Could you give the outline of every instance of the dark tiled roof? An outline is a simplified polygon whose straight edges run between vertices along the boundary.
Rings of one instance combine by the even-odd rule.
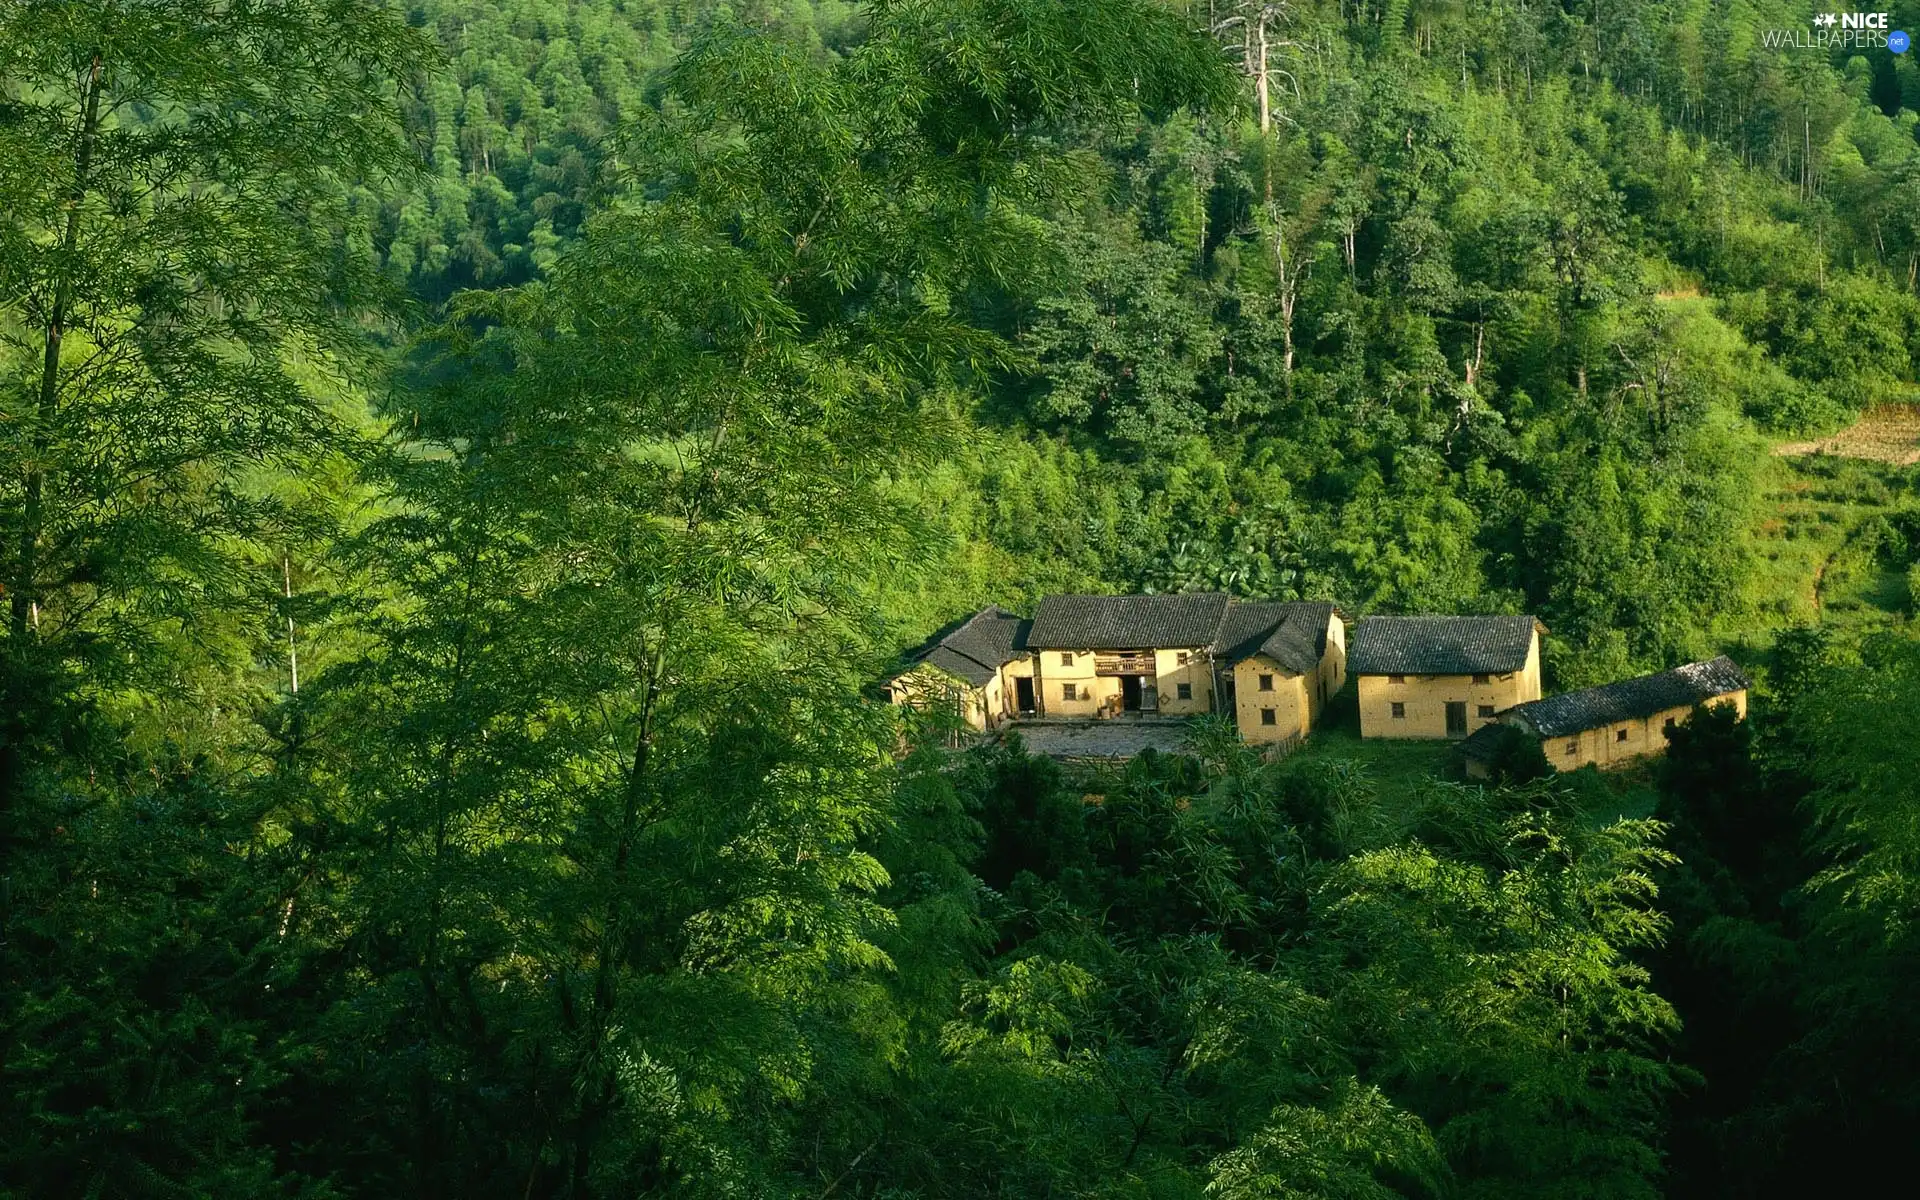
[[[1455,749],[1463,758],[1474,761],[1487,762],[1492,760],[1498,748],[1502,733],[1506,726],[1496,722],[1482,726],[1466,738],[1455,744]]]
[[[1062,595],[1045,597],[1039,604],[1027,642],[1034,649],[1124,650],[1207,647],[1213,645],[1230,601],[1220,592],[1158,595]]]
[[[1314,670],[1326,652],[1327,630],[1335,606],[1328,602],[1251,602],[1233,601],[1219,628],[1214,651],[1229,662],[1236,662],[1261,653],[1290,670],[1304,674]]]
[[[915,664],[926,663],[978,686],[987,684],[1000,666],[1026,653],[1027,632],[1033,624],[996,606],[989,606],[963,622],[942,631],[910,656]]]
[[[1524,668],[1537,624],[1533,616],[1380,616],[1364,618],[1356,624],[1350,638],[1348,669],[1352,675],[1401,674],[1446,675],[1513,672]]]
[[[1692,663],[1668,671],[1528,702],[1506,710],[1501,716],[1519,718],[1541,738],[1565,736],[1620,721],[1644,718],[1666,710],[1693,705],[1751,687],[1750,680],[1724,655],[1709,661]]]

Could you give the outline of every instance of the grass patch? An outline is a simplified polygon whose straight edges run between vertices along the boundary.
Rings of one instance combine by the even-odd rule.
[[[1740,628],[1729,631],[1762,656],[1780,629],[1807,624],[1826,624],[1859,633],[1907,625],[1911,605],[1905,569],[1919,547],[1891,547],[1876,533],[1920,506],[1917,468],[1871,459],[1819,453],[1771,458],[1761,477],[1767,492],[1760,519],[1750,534],[1758,561]]]
[[[1359,731],[1357,685],[1351,681],[1333,697],[1315,730],[1287,760],[1293,762],[1341,761],[1359,765],[1378,790],[1379,798],[1389,811],[1404,812],[1421,791],[1434,780],[1457,780],[1463,777],[1459,762],[1453,751],[1454,742],[1441,740],[1362,738]]]

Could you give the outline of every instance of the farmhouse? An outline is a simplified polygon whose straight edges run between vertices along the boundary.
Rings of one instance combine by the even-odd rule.
[[[1027,647],[1034,652],[1040,686],[1041,712],[1047,716],[1088,718],[1121,714],[1196,715],[1213,711],[1214,681],[1209,653],[1231,601],[1221,592],[1138,596],[1066,595],[1044,597],[1036,611]]]
[[[1193,716],[1215,712],[1231,715],[1247,741],[1272,743],[1305,736],[1345,679],[1345,625],[1333,604],[1323,602],[1267,603],[1235,601],[1221,592],[1148,596],[1063,595],[1044,598],[1030,623],[993,606],[937,637],[914,654],[910,666],[889,680],[889,695],[896,704],[950,703],[975,729],[993,729],[1010,717],[1101,719]]]
[[[1650,675],[1519,704],[1498,714],[1501,723],[1517,726],[1540,742],[1550,764],[1563,771],[1592,763],[1602,769],[1665,751],[1667,731],[1686,719],[1697,705],[1729,704],[1744,718],[1750,681],[1725,655]],[[1485,728],[1459,747],[1469,776],[1485,777],[1493,738]]]
[[[1456,739],[1469,776],[1486,777],[1495,743],[1494,726],[1515,726],[1538,741],[1554,767],[1611,766],[1664,750],[1666,732],[1703,703],[1730,704],[1744,718],[1750,681],[1725,656],[1646,676],[1542,699],[1540,639],[1546,628],[1531,616],[1375,616],[1358,621],[1349,637],[1345,618],[1331,602],[1241,602],[1219,592],[1160,595],[1058,595],[1042,599],[1032,620],[993,605],[941,631],[908,656],[908,664],[887,682],[893,704],[946,707],[983,733],[1016,719],[1095,720],[1170,718],[1215,713],[1231,716],[1244,741],[1260,744],[1292,743],[1310,734],[1350,674],[1356,677],[1362,737]]]
[[[1216,642],[1215,664],[1222,684],[1222,712],[1231,712],[1244,740],[1255,743],[1273,743],[1306,736],[1318,722],[1326,705],[1346,680],[1345,623],[1330,602],[1261,603],[1235,602],[1229,609]]]
[[[1010,712],[1033,712],[1034,696],[1031,661],[1026,649],[1026,636],[1031,623],[994,605],[941,631],[909,656],[911,665],[888,681],[889,696],[894,704],[951,707],[969,726],[984,731],[998,726]],[[1009,691],[1015,697],[1009,706]]]
[[[1524,616],[1382,616],[1363,618],[1354,628],[1346,670],[1357,678],[1362,737],[1399,738],[1463,738],[1495,719],[1496,714],[1541,696],[1540,636],[1546,629],[1534,617]]]

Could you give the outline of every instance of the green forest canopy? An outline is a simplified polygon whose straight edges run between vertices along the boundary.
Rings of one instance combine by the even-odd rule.
[[[1773,443],[1920,398],[1920,73],[1911,54],[1778,48],[1768,31],[1808,29],[1805,6],[926,0],[731,5],[630,0],[17,0],[0,6],[0,583],[8,600],[0,672],[0,1186],[28,1196],[1653,1196],[1844,1190],[1898,1160],[1915,1106],[1911,711],[1920,667],[1899,595],[1881,633],[1797,625],[1768,558]],[[1576,687],[1732,648],[1765,670],[1752,723],[1699,714],[1637,791],[1586,774],[1492,785],[1393,779],[1336,748],[1267,764],[1206,725],[1187,754],[1085,776],[1006,746],[949,754],[942,730],[874,706],[864,690],[896,650],[957,613],[1069,588],[1200,589],[1384,611],[1534,611],[1549,625],[1549,678]],[[1899,581],[1920,552],[1910,467],[1807,477],[1828,510],[1871,504],[1827,566]]]

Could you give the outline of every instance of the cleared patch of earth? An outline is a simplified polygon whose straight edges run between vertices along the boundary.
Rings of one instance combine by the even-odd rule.
[[[1184,750],[1191,723],[1178,720],[1142,721],[1107,720],[1091,722],[1023,722],[1010,727],[1020,735],[1030,753],[1064,759],[1129,759],[1149,748],[1164,752],[1178,753]]]
[[[1778,444],[1772,448],[1775,455],[1790,456],[1824,454],[1873,460],[1906,466],[1920,462],[1920,405],[1890,405],[1871,410],[1854,424],[1826,438],[1810,441]]]

